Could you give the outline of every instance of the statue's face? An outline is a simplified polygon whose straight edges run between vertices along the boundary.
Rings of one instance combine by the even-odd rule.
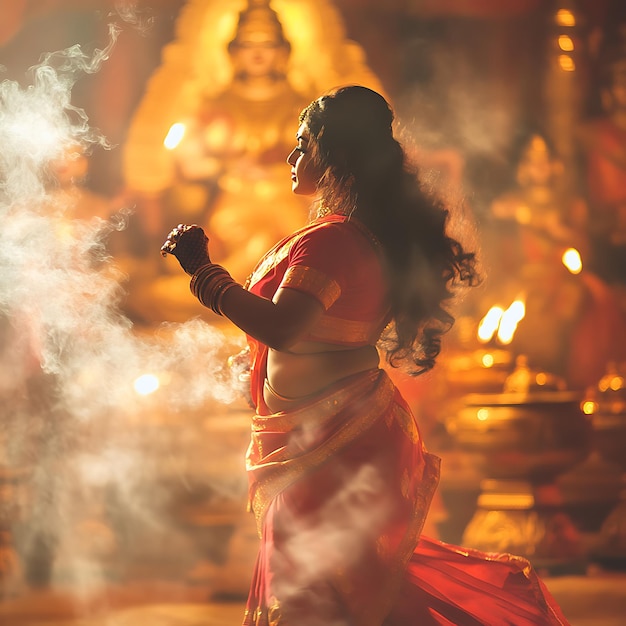
[[[288,53],[287,49],[271,29],[246,29],[240,30],[230,50],[235,69],[238,74],[249,77],[260,77],[269,76],[280,71],[286,62]]]
[[[518,179],[534,185],[544,185],[549,183],[553,176],[555,164],[546,141],[541,136],[533,136],[529,142],[524,152],[518,167]]]

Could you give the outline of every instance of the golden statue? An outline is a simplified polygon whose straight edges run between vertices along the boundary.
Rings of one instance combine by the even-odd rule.
[[[136,229],[145,241],[158,242],[174,220],[203,224],[211,238],[214,260],[224,264],[242,282],[260,256],[276,242],[307,221],[307,201],[291,194],[286,157],[294,143],[299,111],[316,95],[337,85],[357,82],[381,90],[379,83],[367,67],[360,47],[347,39],[338,13],[328,0],[272,0],[212,0],[191,0],[180,13],[175,41],[164,49],[162,65],[155,73],[133,119],[125,149],[125,175],[128,191],[137,201]],[[146,320],[182,320],[202,311],[198,308],[183,310],[188,299],[181,296],[188,288],[180,274],[158,275],[166,267],[154,252],[155,246],[128,274],[139,276],[141,285],[131,286],[130,314]]]
[[[526,263],[539,264],[549,263],[555,259],[560,262],[562,252],[569,247],[574,247],[585,255],[587,248],[586,236],[587,214],[586,205],[582,198],[570,193],[560,184],[563,173],[563,164],[554,154],[545,137],[538,133],[533,133],[523,144],[516,169],[516,187],[493,201],[491,208],[493,218],[498,221],[515,223],[524,237],[524,259]]]
[[[294,121],[309,101],[291,86],[285,74],[291,50],[277,15],[266,3],[257,2],[240,13],[235,38],[227,45],[233,72],[232,82],[218,96],[203,99],[194,117],[186,123],[184,136],[173,152],[180,179],[174,190],[172,206],[172,219],[184,212],[186,220],[203,224],[210,235],[216,261],[225,263],[236,278],[241,281],[249,274],[256,260],[276,242],[303,224],[307,212],[303,200],[292,194],[288,185],[285,158],[294,142]]]
[[[619,340],[624,331],[623,320],[616,302],[607,286],[585,267],[588,252],[586,204],[582,198],[568,192],[561,184],[563,166],[542,134],[533,134],[525,141],[516,169],[517,187],[493,200],[485,247],[488,269],[486,297],[506,306],[521,295],[525,302],[525,317],[515,334],[513,350],[528,357],[530,366],[564,377],[571,388],[584,388],[598,379],[608,359],[623,356],[623,346]]]

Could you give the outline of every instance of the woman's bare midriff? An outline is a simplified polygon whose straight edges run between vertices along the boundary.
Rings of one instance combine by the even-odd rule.
[[[269,350],[267,364],[267,377],[271,390],[266,387],[264,391],[264,399],[269,409],[275,412],[285,410],[294,406],[299,398],[305,398],[348,376],[377,367],[379,363],[379,356],[375,347],[371,345],[354,348],[329,344],[307,342],[296,345],[288,352]],[[285,398],[281,399],[276,394]]]

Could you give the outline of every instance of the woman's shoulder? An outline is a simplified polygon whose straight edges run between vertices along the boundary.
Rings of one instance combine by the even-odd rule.
[[[294,238],[299,242],[304,243],[312,241],[323,242],[333,242],[341,239],[348,240],[353,236],[346,226],[346,220],[345,216],[327,216],[327,217],[315,219],[305,227],[294,233]]]
[[[366,245],[369,248],[377,249],[380,245],[373,233],[359,220],[353,216],[337,215],[332,215],[319,219],[311,223],[311,229],[308,234],[313,237],[342,240],[349,244],[360,246]]]
[[[379,273],[381,262],[380,254],[374,241],[370,238],[367,230],[355,221],[344,216],[338,216],[332,219],[319,220],[308,229],[290,249],[288,263],[292,265],[302,265],[316,269],[333,278],[341,284],[349,282],[353,284],[362,276],[364,280]]]

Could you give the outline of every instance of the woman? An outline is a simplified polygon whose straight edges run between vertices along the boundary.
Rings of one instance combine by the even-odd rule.
[[[423,193],[392,131],[393,113],[384,98],[364,86],[344,87],[314,101],[301,113],[296,146],[288,158],[294,194],[317,194],[319,208],[309,224],[277,244],[259,263],[243,288],[209,258],[207,237],[199,227],[181,225],[171,233],[161,250],[174,254],[191,278],[191,290],[205,306],[228,318],[248,335],[251,359],[251,394],[256,409],[247,459],[251,507],[257,520],[261,542],[243,625],[322,626],[408,626],[412,624],[519,625],[567,623],[526,561],[507,555],[485,555],[419,537],[438,478],[439,460],[425,451],[414,416],[379,364],[379,350],[393,366],[409,367],[415,375],[433,367],[442,337],[454,320],[445,307],[457,285],[475,283],[474,256],[446,234],[447,211]]]

